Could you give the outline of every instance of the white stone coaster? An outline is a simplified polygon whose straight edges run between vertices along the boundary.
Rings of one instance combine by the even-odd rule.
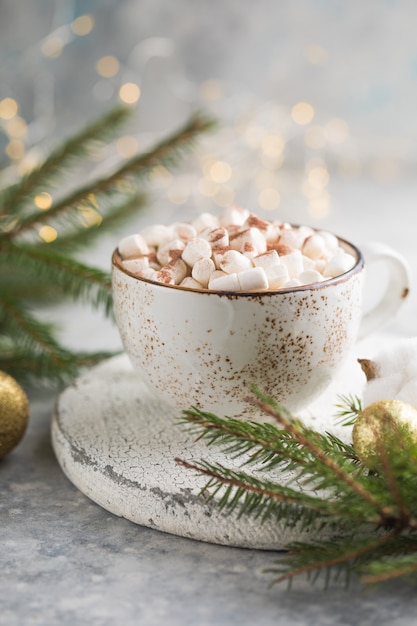
[[[196,442],[185,426],[179,424],[177,413],[152,394],[137,373],[133,371],[127,356],[121,355],[110,359],[78,379],[60,395],[52,423],[52,443],[59,463],[70,481],[89,498],[107,510],[138,524],[181,536],[218,544],[250,548],[282,550],[295,541],[325,537],[313,528],[302,528],[290,519],[285,524],[272,518],[262,523],[253,516],[228,514],[221,511],[215,501],[207,502],[199,492],[207,482],[207,478],[178,465],[174,460],[176,456],[191,462],[203,459],[237,468],[243,460],[229,460],[218,446],[208,446],[202,441]],[[350,429],[337,424],[335,405],[341,394],[362,392],[364,377],[355,356],[368,358],[375,353],[370,345],[363,342],[349,361],[336,382],[320,399],[299,417],[320,431],[332,431],[342,438],[350,440]],[[290,480],[292,476],[280,474],[279,480]],[[340,533],[341,529],[334,529],[330,534]],[[373,345],[381,345],[380,339]]]

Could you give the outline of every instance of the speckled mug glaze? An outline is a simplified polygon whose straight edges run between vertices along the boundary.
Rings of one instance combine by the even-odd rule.
[[[180,411],[195,406],[219,414],[237,417],[255,417],[257,410],[246,400],[253,384],[294,412],[306,406],[327,387],[335,377],[359,335],[361,323],[366,333],[381,324],[397,310],[408,289],[408,270],[400,256],[386,247],[371,245],[370,256],[388,261],[391,279],[384,298],[362,319],[362,301],[364,260],[361,252],[353,244],[340,240],[342,246],[357,259],[355,266],[346,273],[323,282],[285,290],[239,293],[192,290],[176,286],[164,285],[136,277],[123,269],[117,248],[112,256],[112,282],[115,316],[124,347],[132,363],[155,392]]]

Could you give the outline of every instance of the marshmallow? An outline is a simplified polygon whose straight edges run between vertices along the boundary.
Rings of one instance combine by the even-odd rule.
[[[304,269],[303,264],[303,259],[300,250],[296,249],[290,253],[280,257],[281,264],[283,264],[287,267],[289,276],[291,278],[297,278]]]
[[[289,276],[287,267],[283,264],[275,264],[268,267],[265,270],[269,285],[269,289],[279,289],[289,280]]]
[[[302,285],[305,285],[320,282],[324,279],[323,278],[322,274],[317,271],[313,269],[309,270],[306,270],[300,273],[298,279]]]
[[[265,290],[269,288],[268,279],[264,268],[260,267],[252,267],[252,268],[239,272],[237,276],[241,292],[242,291]]]
[[[259,254],[261,254],[267,250],[267,243],[264,237],[259,229],[255,227],[250,228],[246,229],[233,236],[230,236],[230,246],[236,250],[242,251],[246,243],[250,243],[254,245]]]
[[[210,228],[206,229],[201,232],[199,236],[205,239],[209,242],[212,247],[218,246],[223,247],[229,245],[229,235],[228,230],[222,227],[219,227],[214,229]]]
[[[150,267],[146,268],[145,268],[140,272],[139,276],[142,278],[151,280],[155,280],[155,277],[156,271]]]
[[[291,279],[284,283],[284,284],[282,288],[286,289],[291,288],[295,288],[301,286],[301,284],[300,280],[296,279]]]
[[[162,267],[160,271],[168,271],[172,274],[175,284],[180,284],[183,279],[188,275],[188,268],[185,262],[180,258],[173,258],[169,263]]]
[[[253,258],[252,262],[255,267],[262,267],[265,269],[273,265],[280,264],[280,259],[278,253],[274,250],[270,250],[266,252]]]
[[[215,291],[228,291],[235,292],[240,290],[240,286],[238,276],[235,272],[234,274],[224,274],[224,275],[210,280],[209,285],[209,289]]]
[[[211,276],[215,270],[215,266],[214,261],[210,258],[205,258],[197,260],[194,265],[191,272],[192,278],[200,283],[203,287],[207,287]]]
[[[219,221],[217,217],[207,212],[203,212],[194,220],[193,220],[192,224],[198,233],[199,233],[206,229],[216,229],[219,225]]]
[[[248,258],[236,250],[232,249],[227,251],[223,254],[219,260],[218,264],[220,269],[225,272],[229,274],[241,272],[248,269],[252,267],[252,264],[249,258]]]
[[[185,243],[179,239],[175,239],[166,243],[158,249],[157,254],[157,259],[160,265],[163,266],[170,262],[173,258],[181,256],[181,254],[185,247]]]
[[[327,278],[334,277],[342,274],[346,272],[352,268],[356,264],[356,259],[351,255],[345,252],[332,257],[327,264],[322,275]]]
[[[303,254],[312,259],[316,260],[325,256],[326,246],[324,238],[321,235],[316,234],[309,236],[305,241],[302,250]]]
[[[242,226],[250,214],[248,210],[238,206],[227,207],[220,219],[220,225],[233,225]]]
[[[121,240],[118,247],[124,269],[135,275],[169,285],[173,284],[195,289],[211,289],[219,291],[246,291],[288,289],[316,283],[343,274],[355,265],[356,258],[346,250],[338,238],[326,231],[315,231],[307,226],[293,226],[288,223],[266,220],[238,206],[234,206],[225,210],[220,218],[208,213],[203,213],[191,222],[178,222],[168,226],[158,224],[144,228],[140,233],[128,236]]]
[[[122,260],[122,266],[128,271],[133,274],[140,274],[145,269],[149,267],[148,257],[143,256],[140,257]]]
[[[195,263],[199,260],[203,258],[210,258],[212,254],[212,250],[209,242],[201,237],[195,237],[186,244],[181,256],[184,261],[186,262],[189,267],[193,267]]]
[[[150,250],[144,238],[141,234],[134,234],[126,237],[121,240],[118,245],[118,249],[120,256],[124,259],[131,257],[140,256],[148,254]]]
[[[172,226],[174,237],[178,238],[184,241],[189,241],[197,236],[197,231],[195,227],[191,224],[187,223],[177,223]]]
[[[162,269],[154,273],[154,280],[163,284],[168,285],[174,285],[175,281],[173,275],[171,271],[166,269]]]
[[[189,276],[187,276],[181,281],[180,286],[193,289],[202,289],[204,288],[202,284],[201,284],[193,278]]]
[[[157,224],[146,227],[140,231],[142,236],[150,247],[159,247],[163,245],[173,239],[173,235],[171,227],[159,224]]]

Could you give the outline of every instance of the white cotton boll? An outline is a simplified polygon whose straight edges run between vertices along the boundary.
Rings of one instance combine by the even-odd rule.
[[[362,403],[364,409],[371,404],[380,400],[394,399],[398,398],[398,395],[401,389],[402,377],[400,373],[394,372],[392,375],[381,378],[376,378],[369,381],[364,388],[362,396]]]
[[[149,262],[147,256],[142,256],[144,257],[140,257],[122,260],[122,264],[123,268],[133,274],[139,274],[145,269],[149,267]]]
[[[396,399],[398,399],[408,403],[416,408],[417,408],[417,377],[416,379],[411,380],[403,386],[396,396]]]
[[[155,224],[146,227],[142,229],[140,233],[150,247],[159,247],[170,241],[174,238],[171,227],[159,224]]]
[[[290,278],[298,278],[299,274],[303,271],[303,259],[300,250],[296,249],[291,252],[291,253],[281,256],[280,257],[281,264],[286,265],[288,272]]]
[[[227,291],[236,292],[240,290],[240,287],[238,279],[238,275],[236,274],[224,274],[223,276],[212,278],[209,283],[209,289],[215,291]]]
[[[175,239],[166,243],[159,248],[156,254],[157,260],[160,265],[163,266],[170,262],[174,258],[180,256],[185,247],[185,243],[179,239]]]
[[[211,246],[208,241],[200,237],[195,238],[190,240],[186,245],[182,253],[182,259],[186,262],[189,267],[193,267],[196,262],[200,259],[205,258],[210,258],[212,254],[212,250]]]
[[[207,212],[203,212],[194,220],[192,222],[193,227],[196,229],[197,233],[201,233],[204,229],[213,229],[219,227],[219,221],[218,217],[212,214]]]
[[[172,229],[174,238],[178,238],[186,242],[196,237],[197,235],[197,230],[192,224],[184,222],[185,223],[179,222],[181,223],[176,223],[172,225]]]
[[[148,254],[150,250],[148,245],[142,235],[138,234],[134,234],[126,237],[121,240],[118,245],[118,249],[120,256],[124,259],[131,257],[140,256]]]
[[[248,258],[236,250],[232,249],[224,253],[219,261],[219,269],[229,274],[237,273],[248,269],[252,267],[252,264],[249,258]]]
[[[264,268],[260,267],[252,268],[240,272],[237,275],[241,291],[245,291],[264,290],[268,289],[268,279]]]
[[[366,384],[363,393],[363,403],[365,407],[378,400],[397,399],[406,402],[417,408],[417,337],[398,340],[387,348],[382,350],[370,361],[361,359],[361,364],[369,379]]]
[[[207,287],[211,276],[215,270],[215,266],[214,261],[210,258],[206,258],[204,259],[199,259],[193,266],[191,274],[193,278],[200,283],[203,287]]]

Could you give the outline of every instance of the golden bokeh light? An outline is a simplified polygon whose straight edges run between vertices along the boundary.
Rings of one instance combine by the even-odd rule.
[[[166,193],[167,198],[174,204],[179,205],[185,204],[189,197],[189,189],[187,185],[177,182],[176,184],[169,187]]]
[[[261,208],[265,210],[273,210],[277,208],[280,204],[281,198],[280,194],[277,189],[273,188],[265,188],[260,191],[258,198],[258,202]]]
[[[0,101],[0,118],[6,120],[10,120],[17,115],[18,109],[18,104],[14,99],[10,97],[6,97]]]
[[[320,220],[326,218],[329,214],[331,210],[330,195],[326,192],[310,199],[309,203],[308,212],[312,218]]]
[[[226,208],[233,204],[235,197],[235,192],[233,188],[227,185],[223,185],[220,187],[218,187],[212,197],[216,205],[222,208]]]
[[[58,58],[62,53],[64,46],[64,41],[60,37],[56,36],[51,36],[44,41],[41,46],[41,51],[44,56],[50,58]]]
[[[24,155],[25,151],[25,146],[23,142],[19,139],[12,139],[6,146],[5,151],[8,156],[13,160],[17,160],[21,159]]]
[[[325,132],[327,140],[332,143],[337,144],[344,143],[342,142],[346,141],[349,135],[349,126],[346,120],[339,118],[335,118],[330,120],[326,123],[325,128]]]
[[[327,50],[321,45],[314,44],[307,47],[304,52],[304,56],[308,63],[318,66],[323,66],[327,64],[329,60],[329,55]]]
[[[245,141],[250,147],[254,148],[258,148],[262,144],[262,140],[265,134],[265,131],[263,127],[255,123],[250,123],[244,131],[243,135]]]
[[[16,115],[7,121],[5,128],[7,134],[11,137],[19,138],[25,136],[27,132],[27,125],[25,120],[21,116]]]
[[[262,138],[261,147],[262,150],[265,155],[272,158],[279,157],[282,155],[285,145],[285,141],[281,135],[272,133],[268,133]]]
[[[307,128],[304,135],[304,140],[306,145],[310,148],[315,149],[319,149],[323,148],[326,144],[326,130],[319,126],[312,126]]]
[[[161,165],[156,165],[151,171],[149,175],[149,179],[154,183],[162,186],[166,186],[172,182],[173,176],[171,172],[165,167]]]
[[[298,102],[292,107],[291,112],[291,116],[294,122],[300,125],[306,125],[310,123],[313,119],[315,114],[314,107],[310,103],[306,102]]]
[[[100,226],[103,220],[102,216],[96,209],[91,206],[82,206],[77,208],[82,217],[83,225],[87,228],[94,226]]]
[[[120,68],[120,64],[117,58],[113,56],[109,55],[108,56],[104,56],[99,59],[96,63],[95,68],[97,73],[101,76],[105,78],[109,78],[115,76],[118,72]]]
[[[73,33],[79,36],[84,36],[90,33],[94,27],[94,19],[92,15],[87,14],[80,16],[74,20],[71,24],[71,29]]]
[[[139,145],[137,138],[129,135],[126,135],[119,138],[116,143],[116,149],[119,155],[125,158],[129,158],[135,155],[138,149]]]
[[[210,167],[209,174],[211,179],[215,182],[220,184],[225,183],[229,181],[232,175],[232,168],[227,162],[220,160],[213,162]]]
[[[311,186],[320,189],[324,188],[328,184],[329,180],[329,173],[327,169],[324,165],[318,165],[308,170],[308,181]]]
[[[41,210],[45,210],[49,209],[52,205],[53,199],[51,195],[47,192],[42,192],[35,196],[34,201],[34,205]]]
[[[219,100],[223,94],[223,88],[220,80],[210,79],[201,83],[199,91],[200,91],[200,95],[205,101],[212,102]]]
[[[210,197],[214,196],[217,191],[219,187],[217,184],[210,180],[206,178],[201,178],[198,183],[198,189],[202,195],[207,196],[205,197]]]
[[[44,242],[49,243],[55,241],[58,236],[58,233],[55,228],[52,227],[48,225],[44,225],[39,229],[38,233],[40,237]]]
[[[127,104],[134,104],[139,100],[141,93],[139,86],[135,83],[131,82],[127,82],[122,85],[119,90],[119,96],[121,100]]]

